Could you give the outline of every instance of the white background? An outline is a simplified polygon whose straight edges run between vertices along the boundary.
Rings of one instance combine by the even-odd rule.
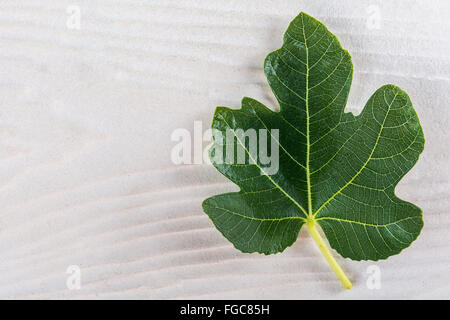
[[[446,0],[405,1],[279,1],[257,0],[244,1],[60,0],[0,0],[0,298],[140,298],[144,299],[165,298],[341,299],[356,298],[450,298],[450,184],[449,145],[450,2]],[[242,96],[251,96],[272,107],[277,106],[261,69],[266,53],[280,47],[282,36],[288,24],[301,10],[325,23],[352,55],[355,71],[347,110],[359,111],[376,88],[386,83],[396,84],[409,93],[423,126],[426,139],[425,150],[418,163],[399,185],[397,191],[399,196],[420,206],[424,212],[425,226],[418,240],[401,254],[376,263],[337,258],[354,283],[354,289],[345,292],[306,231],[301,231],[298,241],[282,254],[271,256],[240,253],[216,230],[201,208],[201,201],[210,195],[238,189],[209,165],[173,165],[169,155],[175,143],[169,136],[178,127],[193,132],[194,120],[203,120],[204,130],[209,126],[216,105],[238,108]],[[381,290],[369,290],[366,285],[367,267],[374,264],[381,269]],[[67,267],[78,265],[81,271],[81,289],[72,291],[67,286]],[[68,28],[72,26],[68,9],[72,4],[80,8],[80,30]]]

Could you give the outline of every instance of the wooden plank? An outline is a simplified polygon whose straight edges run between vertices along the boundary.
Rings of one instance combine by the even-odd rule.
[[[450,216],[445,213],[450,204],[450,153],[447,140],[450,121],[449,100],[449,1],[416,1],[413,7],[408,1],[285,1],[281,4],[269,0],[231,1],[190,1],[96,0],[73,1],[21,0],[0,3],[0,178],[0,298],[143,298],[265,299],[340,298],[450,298],[450,276],[447,271],[450,264]],[[419,205],[424,209],[425,228],[417,241],[400,255],[377,263],[381,270],[382,288],[370,291],[366,285],[368,267],[375,263],[338,259],[354,282],[355,288],[345,293],[304,229],[295,245],[282,254],[268,257],[238,253],[218,232],[201,209],[202,200],[211,195],[237,189],[209,165],[174,165],[170,157],[172,148],[171,133],[179,127],[194,132],[194,121],[203,121],[203,130],[209,126],[215,105],[238,107],[242,96],[251,96],[275,108],[275,101],[263,75],[262,64],[266,54],[280,46],[281,36],[290,20],[302,10],[320,19],[334,32],[352,55],[355,71],[348,109],[358,112],[375,89],[385,83],[395,83],[409,93],[424,127],[427,147],[419,162],[398,187],[398,195]],[[69,289],[67,268],[74,265],[81,269],[81,289]],[[80,9],[79,31],[74,15]]]

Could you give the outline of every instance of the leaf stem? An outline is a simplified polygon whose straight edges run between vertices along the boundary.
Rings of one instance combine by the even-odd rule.
[[[346,289],[351,289],[353,285],[337,262],[332,255],[318,231],[316,227],[316,223],[314,219],[308,218],[306,223],[309,231],[322,253],[325,258],[331,267]]]

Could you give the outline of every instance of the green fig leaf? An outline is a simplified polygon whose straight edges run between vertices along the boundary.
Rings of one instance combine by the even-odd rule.
[[[203,201],[203,208],[218,230],[242,252],[272,254],[280,252],[295,242],[302,225],[320,226],[330,245],[342,256],[357,260],[379,260],[397,254],[415,240],[423,227],[422,210],[416,206],[397,197],[394,190],[401,178],[413,167],[424,147],[424,136],[418,117],[406,92],[393,85],[383,85],[370,97],[363,110],[358,116],[344,112],[352,80],[353,66],[350,54],[342,48],[337,38],[321,22],[302,12],[290,24],[285,34],[282,47],[266,56],[264,70],[269,84],[280,106],[280,112],[274,112],[252,98],[243,98],[241,109],[235,110],[224,107],[217,107],[211,128],[223,133],[223,139],[215,138],[210,154],[212,160],[217,150],[236,142],[236,148],[246,153],[250,161],[246,165],[212,161],[216,169],[241,188],[239,192],[216,195]],[[248,140],[236,133],[238,129],[251,129],[266,129],[272,139],[274,130],[278,130],[277,146],[279,150],[277,173],[268,172],[266,163],[252,158]],[[225,137],[227,131],[235,134],[231,137]]]

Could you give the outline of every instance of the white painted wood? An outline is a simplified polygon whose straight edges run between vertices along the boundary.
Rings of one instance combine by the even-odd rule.
[[[361,298],[450,298],[450,219],[449,108],[450,94],[449,24],[450,2],[445,0],[407,1],[280,1],[258,0],[243,1],[61,0],[1,0],[0,8],[0,298],[46,299],[51,298],[173,298],[336,299]],[[400,255],[380,262],[382,286],[380,290],[368,290],[366,268],[374,263],[338,259],[355,284],[354,290],[344,291],[306,232],[302,230],[297,243],[282,254],[269,257],[238,252],[213,226],[201,208],[201,201],[210,195],[237,189],[209,165],[173,165],[169,153],[175,144],[169,137],[175,128],[186,128],[192,132],[195,119],[203,121],[205,129],[210,123],[215,106],[224,105],[237,108],[243,95],[253,97],[271,106],[276,105],[262,71],[263,59],[268,52],[280,46],[282,35],[290,20],[302,10],[324,22],[353,56],[355,71],[348,109],[359,111],[373,91],[386,82],[397,84],[409,93],[422,122],[426,138],[425,151],[418,163],[398,186],[398,195],[419,205],[424,210],[425,228],[417,241]],[[71,264],[81,267],[81,290],[68,290],[66,270]],[[77,5],[81,9],[80,30],[69,29],[67,7]]]

